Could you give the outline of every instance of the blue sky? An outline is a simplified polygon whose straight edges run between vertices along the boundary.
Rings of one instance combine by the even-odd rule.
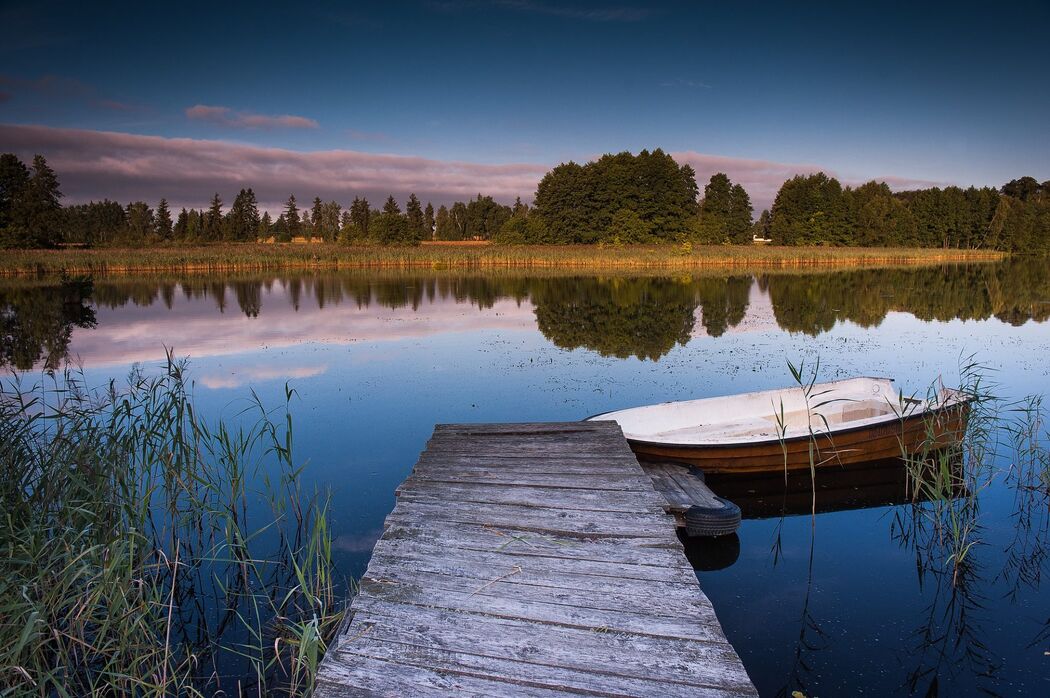
[[[732,161],[746,159],[755,187],[767,189],[786,172],[823,168],[850,182],[880,177],[899,187],[924,183],[999,184],[1023,174],[1050,179],[1050,81],[1046,77],[1046,29],[1050,24],[1050,3],[899,3],[640,3],[438,0],[398,3],[265,4],[261,3],[106,3],[6,3],[0,13],[5,40],[0,45],[0,149],[55,149],[64,164],[79,157],[69,146],[57,148],[47,130],[10,129],[16,125],[109,132],[240,145],[300,153],[343,151],[488,165],[541,167],[627,149],[660,147],[694,163],[701,178],[720,163],[733,175]],[[410,186],[405,162],[395,161],[376,176],[375,191]],[[430,170],[431,196],[484,188],[489,178],[482,168],[475,184],[447,185]],[[496,187],[501,199],[535,179],[534,169],[524,167]],[[144,145],[130,141],[110,146],[121,161]],[[362,187],[363,174],[357,161],[344,166],[356,169],[347,188]],[[104,157],[97,143],[79,155],[84,160]],[[85,183],[71,175],[72,196],[84,196]],[[146,197],[154,194],[149,177],[136,167]],[[120,195],[132,196],[135,189],[116,183]],[[223,184],[203,178],[201,190]]]

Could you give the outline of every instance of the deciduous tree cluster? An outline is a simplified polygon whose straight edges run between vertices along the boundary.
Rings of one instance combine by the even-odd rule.
[[[652,151],[643,150],[637,156],[627,152],[605,156],[584,165],[571,162],[559,165],[545,175],[539,183],[535,197],[534,212],[541,222],[530,227],[528,242],[573,243],[618,242],[633,243],[681,239],[695,232],[698,210],[698,190],[693,169],[688,165],[680,165],[668,154],[658,149]]]
[[[799,175],[786,182],[779,191],[762,229],[775,244],[792,245],[908,246],[971,249],[999,249],[1017,252],[1050,252],[1050,181],[1041,184],[1033,178],[1026,177],[1008,182],[1000,191],[989,187],[964,189],[957,187],[933,188],[893,193],[885,183],[869,182],[856,188],[844,187],[835,179],[819,173],[812,175]]]

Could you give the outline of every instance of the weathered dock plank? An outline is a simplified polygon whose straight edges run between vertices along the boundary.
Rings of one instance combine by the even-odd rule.
[[[438,425],[415,469],[398,490],[398,498],[351,607],[352,619],[321,663],[316,694],[322,697],[377,695],[499,695],[706,696],[755,695],[755,689],[723,631],[674,534],[674,518],[633,455],[614,421],[546,424]]]

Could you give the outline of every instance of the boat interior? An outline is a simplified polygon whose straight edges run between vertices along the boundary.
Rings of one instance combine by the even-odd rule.
[[[803,437],[810,433],[819,434],[890,421],[925,410],[947,399],[948,390],[932,400],[921,400],[902,396],[894,388],[892,380],[883,378],[856,378],[813,385],[807,395],[800,387],[689,401],[667,403],[612,412],[593,418],[617,420],[628,439],[684,444],[711,445]]]

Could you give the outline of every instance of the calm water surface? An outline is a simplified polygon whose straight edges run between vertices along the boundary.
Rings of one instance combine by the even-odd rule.
[[[337,564],[348,577],[362,574],[399,482],[408,474],[436,422],[568,420],[633,405],[780,387],[792,383],[786,361],[820,363],[820,379],[859,375],[891,375],[906,392],[923,392],[938,376],[957,384],[961,359],[972,354],[986,365],[997,393],[1007,398],[1050,394],[1050,273],[1042,262],[1012,262],[998,265],[758,276],[578,277],[326,274],[99,280],[91,288],[38,280],[0,280],[0,359],[6,371],[57,366],[67,356],[79,361],[92,385],[125,376],[134,364],[158,367],[166,345],[190,359],[198,403],[213,414],[235,417],[250,386],[275,407],[282,402],[286,381],[299,393],[293,405],[298,456],[309,460],[306,487],[331,488]],[[1050,695],[1050,585],[1039,583],[1046,566],[1047,499],[1021,496],[1004,474],[982,493],[979,538],[966,576],[953,585],[951,569],[921,564],[930,534],[892,487],[818,479],[818,514],[811,516],[808,496],[785,499],[783,480],[733,484],[748,517],[735,540],[687,545],[701,584],[763,696],[802,690],[808,695],[897,694],[952,695]]]

